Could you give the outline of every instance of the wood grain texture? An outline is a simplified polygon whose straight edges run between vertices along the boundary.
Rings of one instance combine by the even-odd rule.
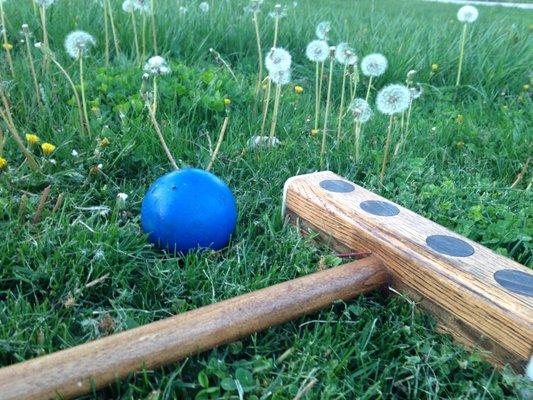
[[[497,270],[510,269],[532,274],[531,270],[406,209],[354,184],[354,190],[344,193],[338,193],[323,189],[319,184],[325,180],[338,180],[348,183],[345,179],[331,172],[319,172],[291,178],[286,186],[284,195],[287,214],[303,226],[309,227],[323,235],[330,244],[355,251],[369,250],[384,261],[391,273],[393,287],[408,294],[438,318],[442,325],[442,329],[450,333],[462,344],[485,351],[488,359],[497,364],[509,363],[515,367],[522,366],[530,357],[533,347],[533,298],[506,290],[495,281],[493,275]],[[465,257],[455,257],[439,253],[428,246],[425,239],[431,235],[447,235],[463,240],[473,248],[475,254]],[[400,210],[395,216],[377,216],[363,210],[359,205],[366,200],[384,201],[394,205]]]
[[[364,259],[273,286],[127,331],[52,354],[0,369],[0,399],[5,400],[23,399],[27,400],[60,398],[69,398],[90,392],[94,388],[100,388],[143,368],[152,369],[187,357],[312,312],[329,305],[336,300],[347,300],[388,283],[388,274],[381,261],[372,256]]]

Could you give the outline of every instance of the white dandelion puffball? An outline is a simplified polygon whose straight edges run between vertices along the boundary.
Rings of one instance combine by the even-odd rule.
[[[277,85],[285,85],[291,82],[291,71],[289,70],[276,70],[270,73],[270,77],[273,83]]]
[[[38,5],[39,6],[47,8],[48,7],[52,5],[55,1],[56,0],[34,0],[34,3]]]
[[[351,102],[349,106],[349,110],[352,114],[356,122],[365,123],[372,117],[373,112],[370,106],[367,101],[361,98],[356,98]]]
[[[310,61],[317,62],[324,62],[328,58],[329,52],[329,47],[326,41],[322,40],[313,40],[307,45],[306,50],[306,56]]]
[[[477,8],[474,7],[469,5],[465,5],[458,10],[457,17],[458,20],[463,23],[472,23],[477,20],[479,14]]]
[[[423,93],[423,88],[419,85],[415,86],[417,87],[413,87],[409,88],[409,89],[411,96],[412,99],[417,99],[421,97]]]
[[[83,31],[73,31],[68,34],[65,39],[64,46],[66,51],[71,58],[77,59],[81,56],[87,53],[90,47],[96,44],[94,37],[88,33]]]
[[[386,115],[391,115],[403,112],[408,108],[411,101],[411,92],[407,87],[401,84],[391,84],[381,89],[378,93],[376,100],[377,109],[382,113]]]
[[[158,75],[166,75],[171,73],[171,70],[166,61],[163,57],[159,56],[153,56],[148,60],[144,66],[143,71],[148,74],[153,76]]]
[[[201,2],[199,5],[200,12],[201,11],[205,13],[208,12],[210,7],[208,3],[206,2]]]
[[[274,73],[276,71],[283,70],[287,70],[291,68],[292,59],[290,53],[282,48],[272,48],[270,52],[266,54],[265,61],[265,65],[270,74]]]
[[[130,13],[135,10],[135,7],[132,0],[125,0],[122,4],[122,10],[127,13]]]
[[[349,43],[341,43],[336,46],[335,53],[335,59],[341,64],[346,65],[350,64],[351,65],[355,64],[357,62],[357,58],[354,53],[353,49],[347,44]],[[354,63],[354,59],[355,57],[355,61]]]
[[[374,53],[366,56],[362,59],[361,64],[361,69],[362,73],[366,76],[377,77],[383,74],[386,70],[388,66],[388,62],[384,55],[378,53]]]
[[[272,10],[269,14],[268,13],[269,17],[276,19],[280,19],[286,16],[287,16],[287,7],[285,6],[281,6],[280,4],[276,4],[273,11]]]
[[[147,14],[151,12],[151,5],[150,0],[132,0],[133,5],[134,9],[143,13]]]
[[[244,9],[245,12],[255,13],[260,11],[260,8],[263,2],[263,0],[251,0],[248,6],[247,5]]]
[[[329,39],[328,38],[329,33],[331,29],[331,25],[329,21],[323,21],[318,24],[316,28],[315,33],[318,39],[325,40]]]

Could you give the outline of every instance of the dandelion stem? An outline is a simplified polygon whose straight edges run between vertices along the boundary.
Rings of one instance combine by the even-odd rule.
[[[83,51],[80,50],[79,59],[80,84],[81,92],[81,96],[83,111],[83,113],[88,134],[91,136],[91,131],[88,116],[86,100],[85,95],[84,76],[83,61]]]
[[[334,58],[330,56],[329,75],[327,94],[325,112],[324,119],[324,123],[322,139],[320,158],[321,160],[321,167],[324,163],[324,159],[326,148],[326,138],[328,127],[329,110],[330,106],[331,94],[332,85],[333,67],[333,62]]]
[[[104,36],[105,44],[104,42],[105,50],[105,66],[108,67],[109,65],[110,56],[109,35],[109,21],[107,9],[108,5],[106,0],[104,0],[103,4],[104,22]]]
[[[279,26],[279,17],[276,16],[275,19],[275,25],[274,36],[273,47],[275,48],[277,45],[278,36]]]
[[[272,147],[274,143],[275,131],[276,131],[277,121],[279,106],[281,91],[281,85],[276,85],[275,97],[274,104],[272,119],[271,123],[269,139],[269,147]]]
[[[1,22],[3,29],[3,46],[6,53],[8,62],[10,69],[11,74],[13,79],[15,79],[15,72],[12,59],[10,45],[7,38],[7,26],[6,26],[4,10],[3,5],[3,1],[0,0],[0,12]]]
[[[26,148],[16,128],[11,115],[9,102],[5,95],[4,91],[0,89],[0,96],[4,107],[3,110],[0,110],[0,115],[6,124],[7,127],[19,149],[26,159],[30,168],[36,172],[40,172],[41,168],[33,156]]]
[[[114,21],[114,19],[112,7],[110,3],[110,0],[104,0],[107,4],[107,10],[109,14],[109,16],[111,28],[113,39],[115,51],[115,56],[118,57],[120,53],[120,50],[118,38]]]
[[[3,152],[6,140],[6,136],[5,136],[1,127],[0,125],[0,157],[4,156],[3,155]]]
[[[227,115],[224,120],[215,149],[212,154],[210,161],[206,169],[207,171],[211,170],[214,164],[215,160],[218,155],[228,125],[229,119]]]
[[[136,58],[137,62],[140,62],[140,55],[139,42],[136,19],[133,8],[132,8],[130,12],[131,14],[132,25],[134,36],[134,41],[136,53]]]
[[[32,56],[30,44],[30,39],[28,30],[27,25],[23,25],[22,29],[23,31],[26,51],[31,74],[34,85],[35,93],[37,102],[40,107],[43,106],[39,89],[39,85],[34,64],[33,56]]]
[[[55,58],[54,56],[50,57],[51,60],[63,74],[69,83],[73,92],[74,97],[77,104],[78,111],[80,123],[80,128],[83,134],[86,130],[83,113],[82,105],[76,86],[74,82],[68,73]],[[50,51],[47,47],[44,51],[45,55]]]
[[[263,76],[263,63],[261,43],[260,35],[259,30],[258,18],[257,17],[258,11],[254,11],[253,15],[253,19],[255,30],[256,41],[257,45],[258,57],[258,78],[256,86],[254,106],[253,110],[254,114],[254,118],[257,114],[257,104],[259,99],[259,95],[261,88]]]
[[[467,29],[467,25],[469,25],[465,23],[463,27],[462,37],[461,41],[460,54],[459,60],[457,77],[456,82],[456,86],[458,86],[460,82],[462,69],[464,53],[465,48]]]
[[[325,62],[322,62],[321,65],[320,77],[319,82],[319,102],[321,99],[322,88],[323,82],[323,78],[324,72]]]
[[[43,34],[43,43],[46,48],[49,49],[49,42],[47,29],[46,18],[46,10],[45,6],[41,6],[39,9]],[[47,71],[48,67],[49,58],[49,54],[48,53],[44,53],[44,57],[42,66],[42,70],[43,74]]]
[[[149,102],[147,100],[146,105],[148,109],[150,118],[157,135],[166,155],[174,169],[179,171],[179,168],[167,145],[159,125],[157,121],[156,115]]]
[[[397,156],[399,152],[403,146],[405,141],[408,134],[408,132],[410,121],[412,109],[412,100],[407,111],[407,116],[404,128],[405,128],[402,132],[400,139],[395,147],[394,156]]]
[[[271,94],[271,81],[270,77],[267,77],[267,85],[266,96],[264,100],[263,101],[263,112],[262,117],[261,132],[261,136],[264,136],[264,134],[269,105]]]
[[[360,157],[360,143],[361,123],[358,121],[356,121],[355,124],[354,135],[355,133],[355,161],[358,162]]]
[[[142,52],[141,61],[144,61],[146,53],[146,14],[143,10],[142,15],[142,43]]]
[[[315,85],[315,121],[314,128],[316,132],[318,129],[319,112],[320,108],[320,92],[319,71],[319,62],[316,62]]]
[[[365,101],[369,102],[368,101],[370,94],[372,83],[373,78],[374,77],[370,76],[368,86],[366,95],[365,100]]]
[[[339,114],[338,124],[337,129],[337,141],[340,142],[341,138],[341,134],[342,124],[344,113],[345,89],[346,81],[347,68],[347,64],[345,64],[343,72],[341,95]]]
[[[157,79],[157,75],[154,75],[153,78],[153,101],[152,105],[154,113],[158,112],[157,111],[157,102],[158,90]]]
[[[385,145],[384,149],[384,153],[381,171],[380,176],[380,183],[383,184],[386,166],[388,159],[389,148],[391,143],[392,137],[393,115],[391,115],[389,121],[388,131]]]
[[[155,0],[151,0],[151,16],[152,30],[153,48],[154,54],[158,54],[157,37],[156,27],[155,12]]]

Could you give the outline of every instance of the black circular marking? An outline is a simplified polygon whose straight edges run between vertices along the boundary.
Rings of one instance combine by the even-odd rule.
[[[343,193],[348,193],[354,191],[355,189],[354,185],[348,182],[341,180],[324,180],[319,183],[320,187],[324,189],[332,192]]]
[[[371,214],[379,216],[394,216],[399,214],[400,210],[393,204],[385,201],[371,200],[361,202],[360,206],[363,210]]]
[[[438,252],[449,256],[460,257],[466,257],[471,256],[474,252],[474,248],[469,244],[463,240],[458,238],[446,235],[432,235],[427,237],[426,242],[429,247]]]
[[[506,269],[498,271],[494,274],[494,279],[504,288],[510,291],[527,296],[532,297],[533,295],[533,274],[529,274],[524,272],[510,269]]]

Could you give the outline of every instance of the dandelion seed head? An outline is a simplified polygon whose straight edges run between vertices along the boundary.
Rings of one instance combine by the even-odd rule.
[[[260,8],[263,2],[263,0],[251,0],[248,6],[247,5],[244,9],[245,12],[253,13],[256,13],[260,11]]]
[[[474,7],[469,5],[465,5],[458,10],[457,17],[458,20],[463,23],[472,23],[476,21],[478,17],[479,13],[477,9],[477,8]]]
[[[122,4],[122,10],[127,13],[131,13],[131,12],[135,11],[135,7],[133,1],[131,0],[125,0]]]
[[[210,8],[209,3],[205,2],[201,2],[199,5],[199,10],[203,12],[206,13],[208,12]]]
[[[273,83],[277,85],[285,85],[291,82],[291,73],[290,69],[287,70],[276,70],[270,73],[270,77]]]
[[[90,47],[96,44],[94,37],[88,33],[83,31],[73,31],[68,34],[65,40],[64,45],[66,51],[71,58],[77,59],[82,56],[88,51]]]
[[[291,56],[289,52],[282,48],[272,48],[267,54],[265,58],[265,65],[270,74],[274,73],[275,71],[282,70],[286,70],[290,69],[292,61]]]
[[[411,101],[411,92],[407,87],[401,84],[391,84],[381,89],[378,93],[376,100],[377,109],[382,113],[386,115],[391,115],[403,112],[408,108]]]
[[[56,1],[54,0],[34,0],[34,3],[38,5],[39,6],[47,8],[48,7],[52,5]]]
[[[306,56],[310,61],[317,62],[324,62],[327,58],[329,54],[329,47],[326,41],[322,40],[313,40],[307,45],[306,52]]]
[[[417,99],[421,97],[423,93],[423,88],[419,85],[415,86],[417,87],[413,87],[409,88],[410,93],[411,95],[411,99]]]
[[[315,33],[318,39],[325,40],[329,39],[328,38],[329,33],[331,29],[331,25],[329,21],[323,21],[318,24],[316,28]]]
[[[367,101],[361,98],[355,98],[350,104],[348,109],[352,114],[356,122],[362,123],[366,123],[373,116],[373,112],[370,106]]]
[[[160,75],[166,75],[171,73],[171,70],[166,61],[163,57],[159,56],[153,56],[148,60],[144,66],[143,70],[145,73],[142,78],[145,79],[145,75],[148,74],[153,76]]]
[[[269,17],[276,19],[280,19],[287,16],[287,7],[280,4],[276,4],[274,7],[274,10],[269,13]]]
[[[348,43],[341,43],[336,46],[335,53],[335,59],[341,64],[346,65],[350,64],[351,66],[357,62],[357,58],[354,53],[353,49],[350,47]],[[354,60],[355,57],[355,62]]]
[[[134,10],[147,14],[151,12],[151,4],[150,0],[131,0],[134,8]]]
[[[362,73],[366,76],[377,77],[383,74],[386,70],[388,66],[388,62],[385,56],[379,53],[375,53],[366,56],[362,59],[361,64],[361,69]]]

